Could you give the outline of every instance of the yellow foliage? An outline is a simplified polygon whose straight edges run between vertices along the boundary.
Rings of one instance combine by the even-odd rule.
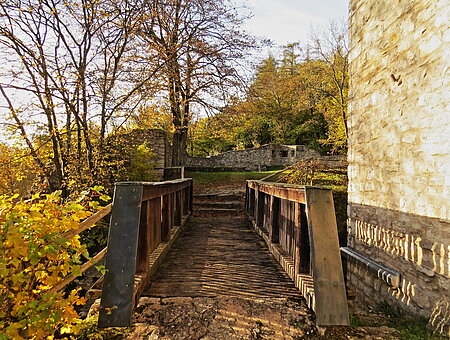
[[[39,172],[36,167],[32,158],[24,149],[8,146],[6,144],[0,143],[0,194],[16,194],[14,193],[25,194],[32,187],[36,177]]]
[[[325,169],[325,165],[321,161],[310,159],[312,160],[307,160],[301,161],[292,166],[289,172],[285,174],[281,177],[281,181],[294,184],[305,185],[314,185],[314,183],[318,178],[319,173]]]
[[[174,132],[174,127],[172,123],[173,117],[170,111],[166,107],[159,105],[154,105],[138,109],[138,114],[131,117],[131,121],[130,128],[146,129],[162,129],[169,134]]]
[[[65,296],[64,292],[56,292],[49,290],[69,273],[76,273],[81,261],[79,254],[86,254],[86,247],[80,243],[78,236],[69,239],[63,238],[62,233],[78,228],[79,222],[90,214],[79,202],[62,202],[59,191],[48,195],[35,195],[29,200],[16,202],[16,197],[0,196],[0,339],[51,339],[56,329],[65,326],[60,332],[72,330],[71,326],[79,321],[74,305],[84,303],[75,290]]]

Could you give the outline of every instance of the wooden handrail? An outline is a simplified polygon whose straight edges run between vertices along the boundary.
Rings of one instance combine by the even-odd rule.
[[[94,265],[98,263],[106,254],[107,250],[107,247],[106,247],[91,259],[85,263],[80,267],[80,273],[83,273]],[[51,288],[48,292],[51,293],[58,291],[62,289],[79,276],[80,275],[70,274],[57,284]]]
[[[80,224],[78,229],[69,231],[62,234],[63,238],[70,238],[75,236],[79,234],[83,231],[91,227],[100,220],[111,212],[112,208],[112,203],[104,207],[100,210],[90,216],[82,222]]]
[[[260,180],[253,180],[251,181],[247,181],[248,188],[273,196],[278,198],[300,203],[305,203],[305,186],[297,185],[293,184],[277,183],[267,182]]]
[[[305,297],[309,305],[316,313],[316,324],[321,325],[348,325],[349,321],[345,287],[338,241],[336,218],[331,190],[318,187],[273,183],[252,180],[247,182],[246,191],[246,210],[254,228],[264,239],[271,251]]]
[[[139,231],[139,237],[143,237],[143,241],[139,241],[138,247],[138,252],[133,260],[136,264],[134,271],[145,271],[148,260],[148,254],[157,247],[159,243],[166,241],[174,225],[180,225],[183,216],[188,216],[192,211],[192,179],[180,179],[176,180],[159,182],[122,182],[116,183],[116,188],[126,188],[130,192],[134,192],[137,187],[140,192],[138,208],[139,212],[137,217],[140,222],[147,227],[148,220],[150,216],[147,210],[150,206],[159,207],[159,217],[155,219],[153,215],[153,223],[160,222],[159,238],[155,244],[154,239],[150,240],[148,236],[155,237],[147,228],[143,228]],[[90,228],[100,220],[112,212],[114,216],[113,202],[103,208],[80,223],[79,228],[62,233],[63,238],[71,238]],[[79,272],[83,273],[101,260],[108,252],[108,247],[106,247],[96,255],[81,266]],[[47,292],[53,293],[61,290],[80,275],[70,274],[65,277]],[[119,201],[119,206],[127,203],[127,197],[123,197],[119,195],[115,195],[115,199]],[[147,278],[141,273],[145,280],[141,280],[141,284],[145,284]],[[111,252],[121,252],[122,249],[118,248]],[[128,228],[127,224],[120,226],[123,227]],[[154,242],[150,245],[148,241]],[[114,221],[112,225],[117,225]]]
[[[106,272],[103,283],[98,327],[110,327],[131,326],[132,312],[143,289],[148,283],[151,273],[151,254],[161,245],[167,244],[173,240],[174,230],[179,230],[192,212],[192,198],[193,192],[192,179],[180,179],[171,181],[157,182],[121,182],[115,184],[114,199],[108,241],[108,250],[105,261]]]
[[[91,227],[100,220],[111,212],[112,208],[112,202],[81,222],[78,229],[72,230],[66,232],[61,235],[64,238],[71,238],[79,234],[85,230]],[[104,257],[107,251],[107,247],[106,247],[92,258],[85,263],[80,267],[80,273],[82,274],[94,265]],[[65,277],[59,282],[47,291],[50,293],[56,292],[61,290],[80,275],[70,274]]]
[[[259,180],[261,181],[266,181],[271,178],[290,169],[294,167],[297,164],[292,164],[294,165],[291,165],[283,169],[276,172],[265,177],[261,179]]]

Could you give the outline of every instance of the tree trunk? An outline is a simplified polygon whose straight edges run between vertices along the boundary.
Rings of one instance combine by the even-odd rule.
[[[174,134],[173,136],[172,151],[172,160],[171,165],[174,166],[178,166],[183,165],[184,159],[185,158],[187,154],[186,150],[187,146],[187,136],[188,128],[186,127],[182,127],[184,128],[177,129]]]

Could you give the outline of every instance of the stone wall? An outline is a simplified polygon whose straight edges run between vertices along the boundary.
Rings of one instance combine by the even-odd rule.
[[[250,171],[264,169],[268,166],[286,166],[291,165],[301,160],[313,158],[322,160],[328,162],[334,166],[341,163],[346,158],[341,156],[334,156],[326,157],[322,156],[315,150],[303,145],[284,145],[268,144],[257,148],[242,150],[234,150],[223,153],[216,156],[204,157],[187,157],[184,162],[185,167],[198,168],[232,168]]]
[[[166,166],[166,155],[167,145],[164,131],[160,129],[135,129],[127,133],[124,133],[110,137],[116,141],[119,140],[121,145],[126,145],[132,149],[136,149],[140,145],[146,143],[148,146],[156,156],[152,161],[154,164],[155,168],[162,168]],[[157,169],[156,172],[159,177],[162,181],[164,172],[163,169]]]
[[[360,297],[373,304],[386,300],[429,318],[433,327],[449,333],[450,307],[450,128],[449,43],[450,39],[449,18],[450,7],[446,0],[350,0],[350,56],[349,153],[349,202],[348,245],[365,256],[399,272],[401,276],[400,288],[394,288],[365,272],[364,268],[349,263],[347,277],[349,287],[364,294]]]

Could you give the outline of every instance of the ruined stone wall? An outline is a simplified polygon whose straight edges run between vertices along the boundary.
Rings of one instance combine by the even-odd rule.
[[[434,327],[448,332],[450,293],[450,156],[449,43],[450,39],[449,18],[450,6],[446,0],[350,0],[350,99],[348,124],[349,128],[349,246],[365,256],[399,272],[401,276],[400,288],[394,288],[366,273],[364,269],[353,264],[348,264],[348,286],[363,293],[368,302],[387,300],[430,318]]]
[[[130,132],[116,135],[111,138],[117,141],[120,141],[119,145],[127,146],[132,149],[135,149],[142,144],[146,143],[148,146],[156,156],[151,161],[155,168],[162,168],[166,166],[166,153],[167,145],[164,131],[159,129],[135,129]],[[156,172],[159,178],[163,179],[164,170],[160,169],[157,169]]]
[[[317,151],[302,145],[282,145],[268,144],[257,148],[242,150],[234,150],[223,153],[216,156],[204,157],[189,157],[184,160],[184,165],[188,167],[205,168],[239,168],[247,170],[256,170],[270,166],[287,166],[295,163],[300,160],[310,158],[317,158],[321,156]]]

